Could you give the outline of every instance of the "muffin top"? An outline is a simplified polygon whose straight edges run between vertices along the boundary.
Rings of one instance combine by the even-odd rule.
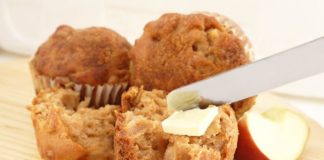
[[[229,31],[219,22],[212,16],[201,14],[193,14],[185,15],[173,13],[169,13],[161,16],[158,20],[150,22],[145,26],[143,35],[136,41],[134,47],[130,50],[131,66],[131,83],[134,85],[144,85],[145,89],[160,89],[170,91],[181,86],[200,80],[224,71],[234,68],[243,64],[250,63],[249,55],[245,52],[243,43],[239,38]]]
[[[129,80],[129,60],[127,54],[131,47],[127,40],[115,32],[109,29],[100,27],[92,27],[84,29],[75,29],[69,26],[63,25],[58,27],[48,40],[39,47],[32,62],[36,71],[43,75],[48,76],[52,78],[57,77],[67,77],[72,81],[79,84],[84,84],[97,85],[107,83],[113,84],[117,83],[126,82]]]

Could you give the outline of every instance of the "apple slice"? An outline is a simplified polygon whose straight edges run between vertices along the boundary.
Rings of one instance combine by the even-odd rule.
[[[309,133],[309,128],[307,124],[301,116],[294,112],[284,108],[273,108],[267,111],[266,111],[261,114],[255,113],[247,113],[239,122],[239,136],[237,150],[235,154],[235,159],[240,160],[261,160],[265,159],[286,160],[292,160],[296,159],[300,156],[307,141]]]

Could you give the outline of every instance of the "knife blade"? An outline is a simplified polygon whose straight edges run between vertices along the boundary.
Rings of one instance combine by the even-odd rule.
[[[290,49],[262,59],[219,74],[200,81],[198,81],[174,90],[170,93],[189,92],[197,92],[203,99],[215,104],[222,104],[235,102],[256,95],[261,92],[269,90],[291,82],[305,78],[316,74],[324,72],[324,37],[322,37],[317,39]]]

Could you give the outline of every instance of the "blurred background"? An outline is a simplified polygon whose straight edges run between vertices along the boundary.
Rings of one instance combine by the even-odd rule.
[[[41,43],[46,40],[59,24],[67,24],[77,28],[82,28],[92,26],[105,26],[113,29],[123,35],[133,44],[135,39],[141,35],[144,26],[147,22],[155,19],[165,12],[176,12],[187,13],[200,11],[217,12],[231,18],[239,24],[250,38],[254,46],[255,58],[259,59],[314,39],[319,37],[324,36],[324,1],[320,0],[270,0],[272,1],[248,0],[241,1],[235,0],[218,1],[216,0],[198,1],[188,0],[154,0],[156,1],[142,0],[131,1],[121,0],[116,1],[108,0],[38,0],[0,0],[0,62],[22,58],[27,58],[33,55]],[[313,77],[290,84],[273,90],[276,93],[286,97],[294,105],[319,122],[324,126],[324,88],[324,73]]]

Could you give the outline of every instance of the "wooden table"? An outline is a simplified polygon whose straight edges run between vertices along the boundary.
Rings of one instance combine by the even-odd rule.
[[[40,159],[38,155],[37,149],[35,141],[34,132],[30,118],[29,112],[28,112],[25,105],[29,104],[34,96],[34,92],[30,76],[26,59],[22,59],[13,61],[0,63],[0,131],[0,159]]]
[[[34,92],[28,68],[27,59],[21,59],[19,60],[9,61],[0,63],[0,137],[0,160],[9,159],[17,160],[24,159],[29,160],[40,159],[38,154],[32,125],[29,113],[26,108],[26,105],[29,104],[34,96]],[[324,159],[324,129],[322,128],[312,120],[308,120],[311,130],[311,134],[306,148],[301,158],[302,159],[315,160]],[[256,110],[263,110],[276,104],[280,100],[274,100],[275,98],[267,95],[263,95],[258,100],[258,104],[253,108]]]

